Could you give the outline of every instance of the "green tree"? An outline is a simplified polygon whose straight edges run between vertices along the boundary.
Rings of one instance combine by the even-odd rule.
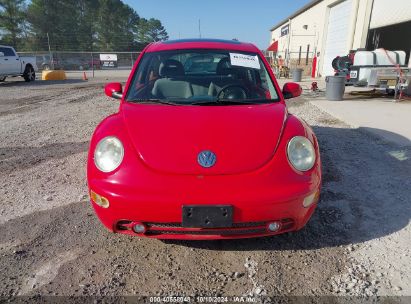
[[[95,21],[98,15],[99,4],[99,0],[77,0],[77,23],[78,30],[77,28],[78,49],[81,50],[90,51],[94,50],[94,45],[96,34],[96,23]]]
[[[151,18],[149,20],[142,18],[141,20],[140,18],[138,37],[138,41],[142,43],[148,43],[167,40],[169,37],[164,27],[161,23],[161,21],[157,19]]]
[[[66,30],[64,27],[67,23],[64,16],[70,15],[70,12],[65,11],[65,1],[61,0],[32,0],[28,7],[27,18],[30,25],[30,30],[32,34],[33,42],[33,50],[46,50],[48,45],[48,36],[50,41],[50,44],[53,50],[63,49],[65,45],[72,42],[73,34],[65,35]],[[71,25],[69,29],[73,28]]]
[[[1,43],[11,45],[17,49],[23,30],[23,26],[25,21],[25,0],[0,0],[0,29]]]
[[[155,41],[164,40],[168,38],[166,31],[158,19],[142,19],[133,8],[119,0],[30,0],[0,0],[0,16],[7,14],[13,21],[14,27],[5,27],[2,18],[0,33],[8,34],[12,32],[17,41],[23,35],[26,50],[37,51],[47,50],[49,40],[52,51],[125,51],[140,50],[148,43]],[[16,11],[24,11],[24,4],[28,2],[26,13],[16,13]],[[13,5],[18,8],[13,11]]]
[[[120,0],[100,0],[99,3],[100,3],[96,27],[97,27],[97,48],[104,50],[130,50],[135,42],[135,36],[137,35],[140,18],[136,12],[129,6],[125,4]]]
[[[48,36],[52,50],[78,51],[76,50],[92,50],[93,38],[95,34],[95,29],[93,24],[97,14],[98,4],[98,0],[80,0],[76,1],[64,0],[32,0],[28,8],[28,20],[33,39],[33,49],[45,50],[48,46]]]

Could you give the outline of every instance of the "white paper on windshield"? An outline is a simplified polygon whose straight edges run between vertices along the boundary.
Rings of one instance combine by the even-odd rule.
[[[236,66],[240,66],[249,68],[260,69],[260,65],[259,60],[257,55],[253,56],[254,55],[248,55],[237,53],[230,53],[230,55],[231,65]]]

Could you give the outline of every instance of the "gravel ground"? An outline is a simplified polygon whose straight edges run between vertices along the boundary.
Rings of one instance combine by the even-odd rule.
[[[306,227],[299,232],[259,239],[208,242],[168,242],[111,234],[98,222],[88,201],[85,172],[88,143],[94,129],[103,118],[117,110],[119,104],[103,95],[104,80],[83,81],[69,80],[54,83],[10,81],[0,85],[0,176],[1,182],[0,195],[2,203],[0,207],[0,296],[11,299],[17,295],[75,295],[209,295],[232,296],[251,295],[260,301],[269,302],[269,297],[289,295],[380,295],[411,295],[411,276],[410,229],[411,148],[399,148],[361,130],[354,129],[311,105],[308,100],[316,97],[309,94],[289,102],[289,109],[312,125],[319,139],[322,154],[324,185],[318,209]],[[333,301],[347,299],[340,296]]]

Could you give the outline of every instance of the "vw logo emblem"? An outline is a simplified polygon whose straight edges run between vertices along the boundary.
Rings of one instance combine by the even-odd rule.
[[[197,157],[198,162],[201,166],[205,168],[209,168],[213,166],[215,164],[216,160],[216,155],[211,151],[206,151],[208,150],[204,151],[203,151],[198,154],[198,159]]]

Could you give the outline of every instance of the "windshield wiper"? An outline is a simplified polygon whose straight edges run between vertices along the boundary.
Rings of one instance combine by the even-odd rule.
[[[134,99],[132,100],[128,100],[129,102],[144,103],[162,104],[169,105],[175,105],[173,106],[179,105],[179,104],[172,102],[168,100],[162,99]]]
[[[205,105],[203,106],[210,105],[242,105],[263,104],[270,103],[278,101],[277,99],[264,99],[260,98],[256,99],[246,99],[242,100],[230,99],[203,100],[188,102],[188,99],[184,100],[178,100],[172,101],[165,99],[144,99],[136,99],[128,100],[128,102],[145,103],[160,104],[177,106],[178,105]]]
[[[202,101],[197,101],[191,102],[187,105],[215,105],[220,103],[215,100],[204,100]]]
[[[235,105],[235,104],[239,105],[248,104],[261,104],[270,103],[278,101],[277,99],[264,99],[258,98],[260,99],[246,99],[242,100],[230,99],[222,99],[210,100],[198,101],[190,103],[190,105],[220,105],[231,104]]]
[[[245,99],[241,100],[231,99],[217,99],[218,104],[219,103],[228,104],[246,104],[263,103],[268,103],[266,102],[270,100],[264,99],[258,98],[260,99]]]

